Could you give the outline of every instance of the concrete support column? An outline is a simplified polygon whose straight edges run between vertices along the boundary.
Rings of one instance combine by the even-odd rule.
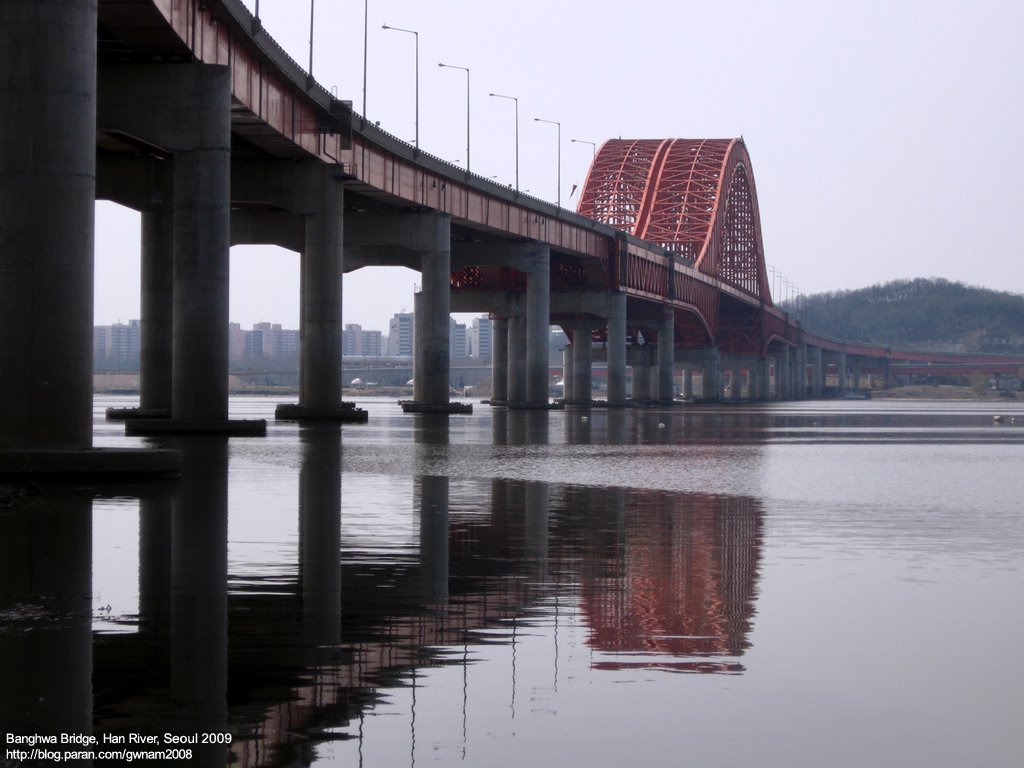
[[[721,395],[720,369],[721,361],[720,349],[715,346],[705,348],[703,357],[702,372],[702,395],[704,400],[710,402],[717,402]]]
[[[840,352],[836,354],[836,361],[838,376],[838,395],[841,397],[845,395],[848,387],[847,364],[847,357],[845,353]]]
[[[192,146],[176,151],[174,157],[174,251],[172,417],[179,420],[226,420],[228,413],[228,334],[230,203],[230,70],[226,67],[206,65],[189,69],[193,116],[198,126]]]
[[[421,401],[422,397],[424,378],[421,363],[421,358],[416,350],[424,344],[422,337],[425,332],[425,326],[416,319],[424,313],[422,292],[415,292],[413,298],[413,388],[413,401]]]
[[[762,401],[770,399],[769,374],[769,360],[766,358],[760,358],[757,362],[758,399]]]
[[[810,364],[812,368],[811,381],[811,395],[815,398],[822,398],[824,375],[822,357],[822,351],[820,347],[809,347],[809,354]]]
[[[674,312],[670,309],[665,309],[658,330],[657,363],[657,399],[661,401],[672,401],[675,395],[673,378],[674,372]]]
[[[693,399],[693,367],[688,365],[683,371],[682,386],[682,395],[684,399],[689,400]]]
[[[0,5],[0,104],[0,325],[0,449],[66,448],[81,449],[92,446],[92,356],[94,209],[96,181],[97,0],[72,3],[64,0],[5,0]]]
[[[526,383],[525,400],[532,405],[546,404],[549,398],[548,389],[550,323],[550,249],[546,246],[542,246],[531,256],[527,274]]]
[[[140,407],[144,409],[165,410],[169,415],[172,405],[172,370],[174,250],[173,245],[174,232],[173,215],[165,211],[143,211],[141,218],[141,286],[140,370]]]
[[[562,394],[564,399],[572,399],[573,365],[573,354],[574,356],[573,346],[570,344],[563,348],[562,353],[562,360],[563,370],[562,374],[563,390]]]
[[[311,409],[329,411],[340,409],[342,380],[341,360],[342,340],[343,210],[343,186],[324,168],[310,171],[321,205],[320,211],[305,216],[305,246],[301,256],[301,311],[300,330],[301,348],[299,405]]]
[[[802,343],[798,349],[798,379],[798,391],[796,395],[800,400],[808,398],[808,379],[807,375],[808,357],[808,347],[806,343]]]
[[[790,350],[788,346],[783,346],[777,359],[776,365],[777,399],[784,400],[790,399],[792,395],[792,371]]]
[[[433,249],[422,254],[422,294],[420,308],[416,313],[417,335],[418,346],[413,351],[418,370],[414,382],[414,400],[429,405],[448,405],[450,371],[449,346],[451,254],[450,229],[450,216],[438,213],[434,218]]]
[[[651,379],[652,367],[647,365],[634,365],[632,368],[632,399],[636,401],[646,401],[651,399]]]
[[[491,398],[492,402],[502,402],[508,400],[508,346],[509,324],[508,317],[491,317],[491,324]]]
[[[852,386],[854,391],[859,391],[861,388],[861,382],[860,359],[856,357],[851,366],[852,372]]]
[[[742,389],[742,370],[739,361],[733,363],[730,370],[730,400],[737,402],[741,399]]]
[[[608,319],[607,336],[607,368],[608,384],[607,399],[609,404],[622,404],[626,402],[626,328],[627,302],[625,293],[614,292],[610,296],[610,315]]]
[[[528,377],[527,362],[528,354],[527,319],[518,311],[508,319],[508,400],[514,403],[521,403],[526,402]],[[517,302],[517,307],[521,308],[521,304]]]
[[[577,402],[586,403],[592,402],[592,346],[591,329],[587,322],[580,322],[575,325],[572,344],[573,352],[573,376],[572,399]]]

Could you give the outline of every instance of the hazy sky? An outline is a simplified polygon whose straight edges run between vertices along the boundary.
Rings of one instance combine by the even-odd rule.
[[[1024,216],[1019,212],[1024,163],[1016,138],[1024,118],[1022,91],[1024,6],[1019,0],[920,0],[669,2],[596,3],[591,0],[521,0],[511,3],[458,0],[365,0],[368,6],[366,115],[410,143],[415,135],[414,35],[381,29],[383,23],[419,32],[420,146],[424,151],[464,165],[466,158],[466,74],[438,66],[439,62],[470,68],[471,171],[511,184],[516,176],[514,103],[487,95],[492,92],[519,98],[520,188],[553,202],[556,198],[557,128],[533,119],[561,121],[562,203],[574,208],[593,153],[589,143],[614,138],[723,138],[743,135],[751,154],[767,260],[805,293],[855,288],[899,278],[940,277],[1017,293],[1024,292]],[[298,255],[271,247],[233,248],[230,317],[247,327],[262,319],[298,328]],[[103,324],[138,317],[138,216],[110,204],[98,204],[96,323]],[[364,1],[320,0],[315,5],[313,75],[363,112]],[[411,307],[417,272],[381,267],[345,276],[344,321],[386,331],[391,314]],[[260,0],[263,27],[304,67],[309,63],[309,1]]]

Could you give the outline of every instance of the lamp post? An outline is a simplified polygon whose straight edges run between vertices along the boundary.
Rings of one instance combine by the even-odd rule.
[[[519,127],[518,100],[516,97],[508,96],[490,92],[489,96],[503,99],[512,100],[515,104],[515,184],[516,192],[519,193]]]
[[[414,35],[415,39],[415,146],[418,153],[419,148],[419,72],[418,31],[394,27],[384,24],[381,29],[403,32]]]
[[[439,62],[438,66],[444,68],[449,68],[463,70],[466,74],[466,121],[467,125],[466,134],[467,149],[466,168],[468,174],[470,171],[470,72],[469,68],[455,65],[451,65]]]
[[[367,75],[367,60],[368,38],[368,0],[364,0],[364,45],[363,68],[363,98],[362,113],[364,122],[366,118]]]
[[[308,71],[309,79],[313,79],[313,48],[314,26],[314,8],[315,0],[310,0],[310,27],[309,50],[309,67]]]
[[[534,121],[557,125],[557,140],[558,144],[557,149],[557,182],[558,186],[556,196],[556,206],[561,209],[560,200],[561,184],[560,180],[561,176],[561,167],[560,150],[561,146],[560,133],[560,123],[561,122],[534,117]]]
[[[575,139],[570,139],[571,143],[579,143],[588,144],[592,147],[593,153],[593,159],[596,159],[596,143],[591,141]]]

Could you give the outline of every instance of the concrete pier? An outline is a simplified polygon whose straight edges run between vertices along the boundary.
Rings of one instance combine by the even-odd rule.
[[[546,246],[541,246],[528,257],[527,274],[526,321],[526,372],[525,397],[526,403],[531,406],[545,405],[549,402],[548,362],[550,329],[550,249]]]
[[[0,117],[0,291],[0,467],[2,476],[137,476],[177,473],[181,462],[174,452],[92,449],[92,359],[94,220],[96,187],[97,45],[97,2],[66,3],[55,0],[11,0],[0,4],[0,95],[4,108]]]
[[[625,293],[615,292],[610,295],[610,313],[607,330],[607,364],[608,386],[607,399],[609,405],[623,405],[627,402],[626,391],[626,356],[627,302]]]
[[[661,321],[658,328],[657,363],[657,375],[656,396],[659,401],[666,402],[671,402],[675,397],[674,380],[674,311],[666,307],[662,312]]]
[[[306,202],[304,207],[313,208],[302,217],[304,233],[300,262],[300,359],[299,404],[280,404],[274,413],[278,420],[301,420],[367,422],[368,412],[342,400],[342,296],[344,215],[343,210],[343,187],[332,166],[305,167],[295,178],[303,191],[295,196]]]
[[[92,342],[96,87],[96,2],[69,3],[52,0],[13,0],[0,4],[0,96],[4,105],[0,133],[0,371],[0,450],[44,448],[84,449],[92,446]]]
[[[414,360],[414,392],[413,401],[402,402],[404,412],[436,412],[469,413],[473,408],[463,403],[449,402],[450,356],[449,343],[451,262],[450,217],[445,214],[433,214],[430,219],[421,248],[421,290],[416,300]]]
[[[592,400],[592,340],[590,324],[586,321],[581,321],[575,324],[572,343],[573,358],[572,402],[582,404],[589,404]]]
[[[571,399],[572,395],[573,370],[574,372],[573,357],[574,353],[572,345],[568,344],[562,351],[562,383],[563,381],[562,396],[562,400]]]
[[[141,303],[140,374],[140,410],[164,412],[169,417],[172,405],[172,377],[173,263],[173,248],[174,230],[172,213],[165,211],[143,211],[141,217]]]
[[[651,366],[640,364],[632,366],[631,370],[632,376],[632,400],[636,402],[645,402],[651,399]]]
[[[515,301],[515,312],[508,319],[508,347],[507,356],[508,378],[508,400],[510,404],[518,404],[525,403],[527,395],[528,372],[527,367],[528,350],[527,319],[522,312],[525,308],[521,301]]]
[[[498,404],[508,402],[508,353],[509,321],[507,317],[491,317],[491,324],[492,341],[491,346],[491,370],[492,380],[491,403]]]
[[[704,349],[702,368],[702,397],[705,402],[717,402],[721,396],[721,382],[720,375],[721,355],[720,350],[716,345]]]

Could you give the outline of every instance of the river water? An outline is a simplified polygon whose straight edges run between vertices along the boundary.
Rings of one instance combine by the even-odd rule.
[[[369,424],[311,428],[273,421],[271,399],[232,399],[232,416],[269,418],[267,438],[168,440],[186,457],[183,479],[153,486],[9,491],[0,514],[0,659],[0,730],[8,734],[81,732],[116,745],[118,738],[157,736],[159,745],[200,732],[230,744],[190,745],[170,756],[196,765],[433,766],[928,766],[1015,767],[1024,757],[1021,693],[1024,682],[1024,404],[858,401],[664,409],[512,411],[477,405],[472,416],[405,416],[392,400],[365,399]],[[96,445],[147,445],[102,418],[103,408],[131,401],[97,398]]]

